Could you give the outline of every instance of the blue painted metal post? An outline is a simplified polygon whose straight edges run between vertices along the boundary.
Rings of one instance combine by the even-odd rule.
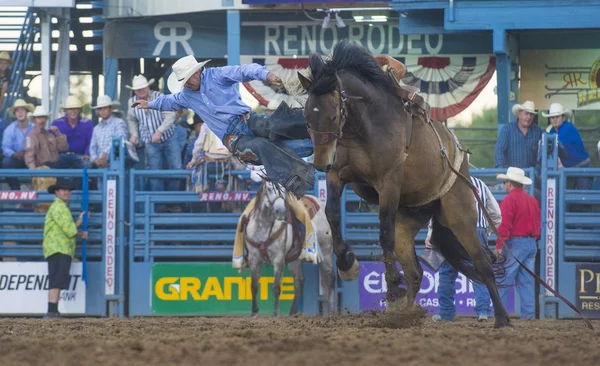
[[[506,51],[506,33],[505,29],[493,29],[493,49],[496,59],[497,83],[498,111],[498,131],[509,121],[510,115],[510,85],[511,63]]]
[[[86,212],[83,216],[82,224],[83,228],[83,231],[88,231],[89,190],[88,185],[88,178],[87,167],[83,169],[82,188],[82,212]],[[87,287],[87,240],[83,238],[82,243],[82,278]]]
[[[556,219],[559,212],[564,209],[563,199],[557,199],[556,193],[560,190],[560,181],[557,185],[558,167],[558,141],[556,135],[543,134],[540,148],[542,161],[541,174],[541,218],[540,253],[540,270],[543,279],[547,281],[546,265],[548,260],[547,255],[547,247],[548,243],[546,242],[548,225],[548,184],[554,185],[554,211],[555,223],[562,223],[564,222]],[[555,297],[546,295],[545,290],[540,288],[539,298],[540,306],[540,319],[558,317],[558,303]],[[558,277],[558,267],[557,262],[562,262],[558,256],[557,249],[560,243],[558,239],[560,236],[559,230],[561,225],[555,225],[555,233],[553,239],[555,251],[554,252],[554,267],[556,271],[553,276],[555,281]],[[555,288],[558,288],[554,282]]]
[[[104,57],[104,75],[105,87],[104,94],[115,100],[117,96],[117,86],[118,64],[118,59],[109,57]]]
[[[228,65],[240,65],[240,55],[241,51],[240,44],[241,32],[240,15],[239,10],[227,10],[227,49]]]

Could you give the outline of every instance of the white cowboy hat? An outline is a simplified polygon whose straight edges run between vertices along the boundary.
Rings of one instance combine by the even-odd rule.
[[[120,106],[120,103],[117,101],[112,101],[110,97],[105,95],[102,95],[97,97],[97,105],[91,108],[93,109],[97,109],[111,106],[112,107],[114,108]]]
[[[37,106],[33,112],[28,114],[29,119],[32,120],[36,117],[50,117],[50,113],[47,112],[44,106]]]
[[[519,183],[525,185],[532,185],[532,180],[525,176],[524,170],[514,167],[509,167],[506,174],[499,174],[495,177],[499,180],[507,180]]]
[[[155,79],[153,78],[148,81],[146,77],[141,74],[134,77],[132,81],[132,85],[126,85],[126,88],[130,89],[135,91],[136,90],[142,89],[151,85],[154,83]]]
[[[193,55],[189,55],[179,59],[173,64],[172,68],[173,72],[169,76],[167,82],[168,87],[171,93],[175,93],[180,92],[187,81],[193,74],[202,68],[211,60],[206,60],[198,63],[196,59]]]
[[[18,108],[24,108],[29,112],[33,112],[35,107],[34,105],[30,103],[26,103],[24,100],[19,98],[15,102],[13,106],[14,107],[8,108],[8,113],[10,114],[14,114],[14,110]]]
[[[1,52],[0,53],[0,60],[4,60],[8,61],[10,65],[12,65],[14,61],[12,59],[9,52],[3,51]]]
[[[530,101],[526,101],[522,104],[515,104],[512,108],[512,113],[516,116],[517,116],[519,111],[523,110],[530,113],[537,114],[537,111],[535,110],[535,106],[534,102]]]
[[[564,107],[559,103],[552,103],[549,108],[549,109],[548,113],[541,112],[544,117],[551,117],[563,115],[570,115],[571,111],[568,109],[564,109]]]
[[[63,105],[60,106],[61,109],[82,109],[84,105],[77,97],[73,95],[69,95],[66,99]]]

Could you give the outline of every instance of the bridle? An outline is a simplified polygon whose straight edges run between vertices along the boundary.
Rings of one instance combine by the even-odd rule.
[[[317,131],[311,128],[310,127],[307,120],[307,129],[310,136],[312,140],[314,145],[324,145],[336,140],[341,139],[343,134],[342,130],[346,122],[348,113],[347,112],[347,108],[346,101],[349,99],[362,99],[362,96],[352,96],[347,93],[343,86],[340,78],[336,72],[336,77],[338,82],[339,88],[340,103],[339,104],[340,108],[339,127],[338,131],[327,131],[323,132]]]

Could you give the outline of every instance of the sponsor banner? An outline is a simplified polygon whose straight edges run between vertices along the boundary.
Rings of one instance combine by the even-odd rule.
[[[576,265],[576,298],[577,306],[584,315],[595,318],[600,318],[600,264],[594,263],[581,263]]]
[[[545,266],[545,281],[554,291],[556,288],[556,234],[555,236],[556,230],[555,226],[556,222],[555,216],[556,210],[556,203],[555,199],[556,193],[556,178],[547,179],[546,198],[546,215],[547,219],[546,223],[545,240],[545,257],[546,261]],[[546,296],[555,296],[552,292],[546,289]]]
[[[35,191],[0,191],[0,201],[9,200],[9,201],[13,200],[18,201],[33,200],[37,200],[37,192]]]
[[[108,180],[106,190],[106,206],[105,229],[105,295],[115,295],[115,269],[116,247],[115,243],[116,237],[116,194],[117,196],[116,180]]]
[[[534,101],[538,109],[547,109],[551,103],[558,102],[568,109],[588,109],[593,110],[600,109],[600,55],[597,49],[572,49],[568,50],[522,50],[520,54],[521,76],[520,91],[521,101],[530,100]]]
[[[201,192],[199,195],[201,202],[230,202],[232,201],[237,202],[250,201],[252,198],[252,192],[246,191],[235,191],[233,192]]]
[[[217,315],[250,314],[252,307],[251,277],[248,269],[241,274],[231,267],[231,263],[178,263],[176,264],[154,264],[152,268],[152,298],[151,305],[153,314],[172,315],[192,314],[197,315]],[[259,284],[258,291],[260,314],[272,314],[274,309],[273,298],[273,266],[264,266]],[[281,285],[280,306],[280,312],[284,314],[289,312],[294,295],[294,282],[286,267]]]
[[[387,289],[387,285],[385,281],[385,268],[383,263],[379,262],[361,262],[359,277],[359,303],[360,311],[371,309],[383,310],[386,308],[385,297]],[[422,265],[424,272],[420,290],[417,296],[416,303],[428,310],[428,314],[435,314],[439,313],[439,301],[438,296],[439,276],[439,272],[433,272],[427,267]],[[475,299],[473,287],[473,283],[469,280],[463,274],[459,273],[456,283],[455,305],[457,315],[475,315]],[[508,306],[506,310],[510,314],[514,314],[514,287],[509,294]],[[398,268],[402,271],[401,266],[397,264]]]
[[[0,314],[45,314],[47,311],[49,283],[47,262],[0,262]],[[86,288],[82,278],[82,262],[71,263],[69,288],[60,292],[59,311],[64,314],[85,314]]]

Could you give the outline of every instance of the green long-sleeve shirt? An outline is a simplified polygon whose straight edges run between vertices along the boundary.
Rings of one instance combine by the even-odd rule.
[[[77,229],[71,213],[66,203],[57,197],[55,198],[46,215],[45,220],[43,246],[44,257],[47,258],[53,254],[60,253],[73,257],[75,252]]]

